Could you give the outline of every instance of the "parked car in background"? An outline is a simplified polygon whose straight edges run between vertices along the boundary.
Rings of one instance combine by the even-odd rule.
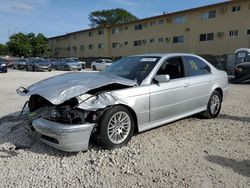
[[[250,55],[247,55],[249,56],[245,56],[247,57],[245,58],[243,63],[240,63],[235,66],[235,76],[236,82],[241,82],[247,80],[249,80],[250,78]]]
[[[27,126],[34,135],[39,139],[49,145],[64,151],[79,151],[88,149],[90,137],[96,140],[102,148],[109,149],[118,148],[127,144],[136,132],[142,132],[201,112],[206,118],[215,118],[219,115],[222,103],[228,92],[228,78],[226,72],[218,70],[216,68],[201,57],[189,54],[177,54],[150,54],[126,57],[119,60],[114,63],[106,69],[100,72],[92,72],[70,73],[57,76],[36,83],[27,88],[20,87],[17,91],[20,95],[30,96],[28,104],[31,113],[27,116],[36,115],[28,121]]]
[[[51,62],[45,59],[41,58],[30,58],[27,62],[26,70],[29,71],[51,71],[52,69]]]
[[[7,69],[6,60],[1,58],[0,59],[0,72],[5,73],[7,73]]]
[[[80,60],[77,58],[71,57],[73,58],[66,58],[66,60],[74,62],[77,62],[81,64],[83,70],[84,69],[86,68],[86,62],[84,62]]]
[[[25,58],[20,58],[22,59],[18,59],[14,61],[13,60],[12,67],[13,69],[17,69],[21,70],[22,69],[26,69],[27,65],[27,59]]]
[[[54,67],[55,70],[62,70],[67,71],[76,70],[81,71],[82,67],[82,64],[77,61],[76,61],[72,59],[64,58],[66,59],[61,59],[55,62]]]
[[[112,60],[108,59],[99,59],[95,60],[95,61],[91,63],[91,68],[94,70],[99,70],[99,71],[103,70],[112,64]]]

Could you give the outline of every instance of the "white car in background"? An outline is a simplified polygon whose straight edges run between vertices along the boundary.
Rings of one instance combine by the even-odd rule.
[[[80,60],[77,58],[72,57],[70,58],[66,58],[67,61],[80,63],[81,64],[81,68],[84,69],[86,68],[86,62],[84,62]]]
[[[94,70],[100,70],[100,71],[105,69],[107,67],[111,65],[112,64],[112,60],[108,59],[99,59],[95,60],[95,61],[91,63],[91,68]]]

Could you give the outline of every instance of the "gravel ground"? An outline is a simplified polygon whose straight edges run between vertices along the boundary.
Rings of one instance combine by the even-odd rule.
[[[26,129],[21,129],[9,135],[5,135],[16,122],[5,122],[0,125],[0,164],[1,168],[0,177],[0,187],[98,187],[202,187],[206,188],[215,187],[221,188],[226,187],[250,187],[250,83],[241,85],[230,85],[229,95],[223,105],[221,114],[217,119],[207,120],[194,116],[136,135],[127,146],[120,149],[109,151],[92,146],[88,152],[72,153],[62,152],[40,143],[35,143],[32,147],[24,148],[18,146],[30,146],[31,139]],[[14,91],[19,85],[27,86],[34,82],[50,76],[63,73],[58,71],[39,73],[16,71],[11,71],[7,74],[0,74],[1,83],[0,88],[0,117],[20,111],[27,98],[18,96]]]

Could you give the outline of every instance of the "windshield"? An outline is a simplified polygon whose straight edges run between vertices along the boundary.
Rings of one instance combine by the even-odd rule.
[[[112,63],[112,60],[103,60],[107,63]]]
[[[65,61],[68,63],[77,63],[77,61],[73,59],[70,59]]]
[[[41,63],[41,64],[45,63],[45,64],[49,63],[49,61],[44,59],[34,59],[33,62],[36,63]]]
[[[244,61],[245,62],[250,62],[250,55],[246,57]]]
[[[155,66],[157,64],[161,57],[155,57],[149,56],[151,57],[139,56],[135,56],[131,57],[126,57],[119,60],[115,62],[110,66],[101,72],[103,74],[110,74],[118,76],[124,78],[132,80],[137,80],[138,85],[139,84],[145,79]]]

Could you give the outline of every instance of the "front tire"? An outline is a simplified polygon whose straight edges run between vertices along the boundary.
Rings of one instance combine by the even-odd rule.
[[[215,91],[217,90],[213,91],[212,95],[211,95],[207,105],[207,110],[201,114],[203,115],[203,116],[210,119],[218,117],[219,114],[221,109],[222,98],[221,94],[217,91]]]
[[[134,132],[135,126],[133,118],[128,109],[122,106],[115,106],[105,112],[102,117],[100,121],[97,139],[98,142],[101,147],[105,149],[112,149],[119,148],[125,145],[130,141],[132,137]]]
[[[94,67],[93,65],[93,70],[97,70],[95,65]]]

